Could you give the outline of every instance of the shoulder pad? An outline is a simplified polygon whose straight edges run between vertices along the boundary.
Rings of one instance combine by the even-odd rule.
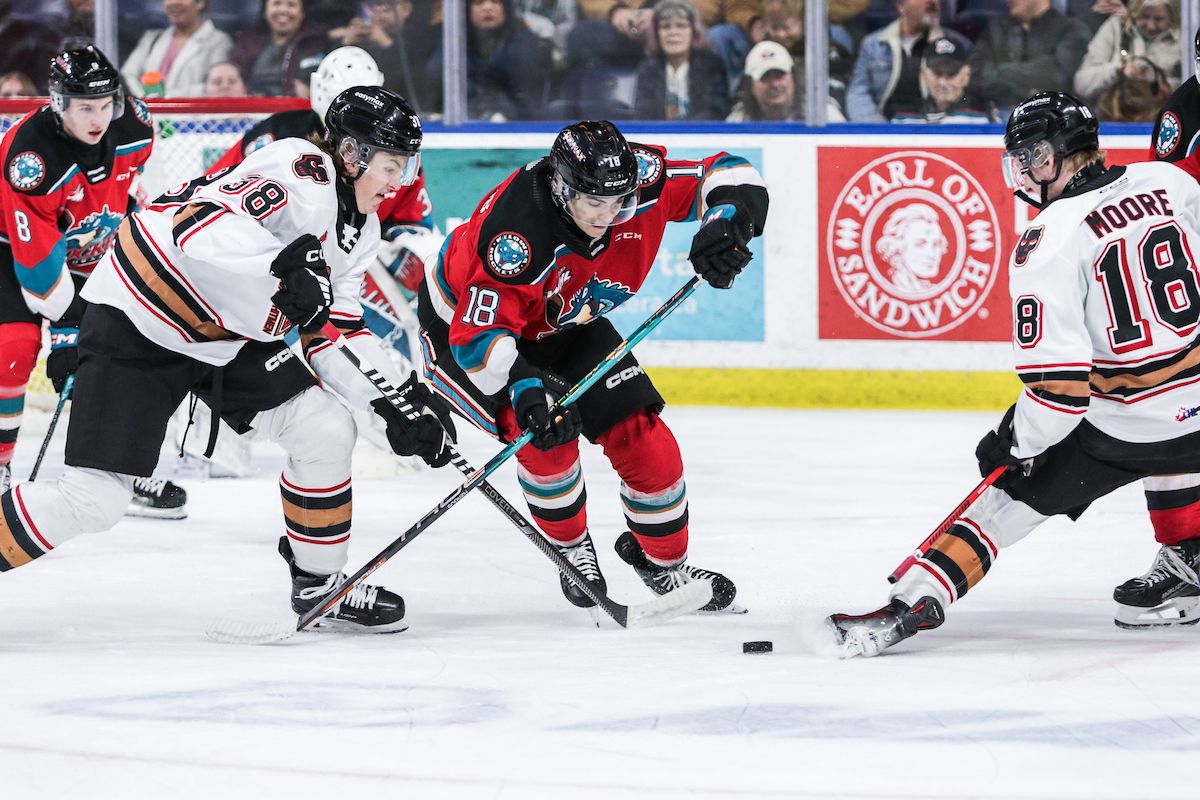
[[[557,245],[552,232],[551,221],[546,219],[536,206],[531,195],[532,186],[528,183],[534,173],[530,171],[519,174],[495,200],[480,227],[478,246],[478,254],[487,272],[499,281],[514,285],[527,285],[533,283],[546,272],[543,268],[553,260]]]
[[[54,118],[48,108],[44,108],[19,123],[19,127],[10,142],[3,166],[5,183],[18,192],[35,195],[45,195],[57,186],[66,175],[77,168],[64,140],[58,133]]]

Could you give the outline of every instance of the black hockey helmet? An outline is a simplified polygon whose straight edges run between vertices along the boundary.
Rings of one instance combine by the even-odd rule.
[[[590,197],[594,203],[602,199],[611,203],[612,198],[622,198],[622,203],[608,226],[615,226],[631,219],[637,210],[638,163],[627,141],[613,123],[606,121],[583,121],[563,128],[556,138],[550,153],[550,163],[552,170],[552,195],[561,208],[576,221],[580,221],[572,209],[571,201],[582,196]]]
[[[361,173],[365,171],[374,151],[382,150],[407,157],[403,182],[406,186],[416,180],[420,164],[419,150],[423,136],[420,119],[408,102],[397,93],[379,86],[354,86],[339,93],[330,105],[325,117],[326,135],[344,161],[357,163]]]
[[[124,110],[124,92],[119,73],[109,60],[93,45],[87,44],[62,50],[51,59],[49,75],[49,90],[52,109],[60,116],[66,109],[70,99],[114,97],[113,119],[119,118]]]
[[[1046,204],[1048,187],[1058,179],[1065,157],[1077,152],[1098,149],[1098,121],[1089,107],[1073,95],[1063,92],[1039,92],[1018,104],[1008,119],[1004,136],[1005,151],[1002,162],[1006,184],[1024,199],[1039,208]],[[1032,181],[1041,187],[1041,203],[1036,202],[1020,190],[1024,185],[1024,178],[1032,169],[1047,165],[1053,156],[1055,163],[1054,175],[1047,181]]]

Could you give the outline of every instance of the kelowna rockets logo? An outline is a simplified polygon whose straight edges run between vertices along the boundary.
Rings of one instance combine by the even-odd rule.
[[[106,204],[101,209],[88,215],[79,224],[70,226],[66,234],[67,252],[67,262],[69,267],[85,266],[97,263],[107,249],[122,219],[121,215],[112,212]]]
[[[584,286],[573,293],[565,303],[559,294],[570,278],[570,271],[564,270],[561,274],[557,286],[546,299],[546,322],[557,330],[574,325],[587,324],[622,304],[632,296],[632,291],[626,286],[617,282],[606,280],[593,275]]]

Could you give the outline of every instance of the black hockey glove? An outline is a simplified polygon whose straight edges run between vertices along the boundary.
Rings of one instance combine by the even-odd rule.
[[[549,414],[550,405],[565,393],[568,388],[563,380],[555,375],[530,369],[520,358],[510,374],[509,396],[519,424],[525,429],[533,433],[532,444],[540,450],[547,451],[575,440],[581,433],[581,419],[577,408],[573,405],[558,410],[552,419]],[[520,377],[512,373],[521,373]]]
[[[450,463],[451,447],[456,442],[456,432],[448,404],[416,379],[415,373],[410,373],[410,377],[399,389],[401,396],[421,415],[415,420],[410,420],[385,398],[379,398],[371,403],[371,408],[385,421],[388,440],[395,454],[405,456],[417,455],[431,467],[438,468]]]
[[[67,378],[76,372],[78,365],[78,346],[80,310],[82,303],[76,296],[67,313],[61,318],[50,325],[50,350],[46,364],[46,375],[51,382],[56,393],[62,394]]]
[[[696,272],[714,288],[729,289],[738,275],[753,257],[747,244],[753,238],[754,226],[750,214],[736,202],[731,201],[711,207],[705,214],[699,230],[692,240],[689,258]]]
[[[271,265],[271,273],[280,280],[280,288],[272,297],[272,301],[289,320],[299,327],[302,333],[313,333],[320,329],[327,321],[332,300],[330,270],[323,257],[319,239],[311,234],[304,234],[281,250]]]
[[[1019,459],[1011,454],[1014,443],[1014,421],[1016,407],[1014,403],[1005,413],[997,429],[988,431],[981,439],[976,448],[975,453],[982,478],[986,477],[999,466],[1011,467],[996,483],[1001,486],[1019,478],[1028,476],[1040,462],[1041,456],[1029,459]]]

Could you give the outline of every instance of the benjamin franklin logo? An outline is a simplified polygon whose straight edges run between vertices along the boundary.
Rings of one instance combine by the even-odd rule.
[[[844,187],[832,210],[827,238],[827,251],[834,281],[842,297],[861,318],[879,330],[904,338],[924,338],[940,335],[962,324],[980,310],[995,282],[1000,260],[997,215],[984,191],[970,174],[943,156],[924,152],[902,152],[881,157],[863,167]]]

